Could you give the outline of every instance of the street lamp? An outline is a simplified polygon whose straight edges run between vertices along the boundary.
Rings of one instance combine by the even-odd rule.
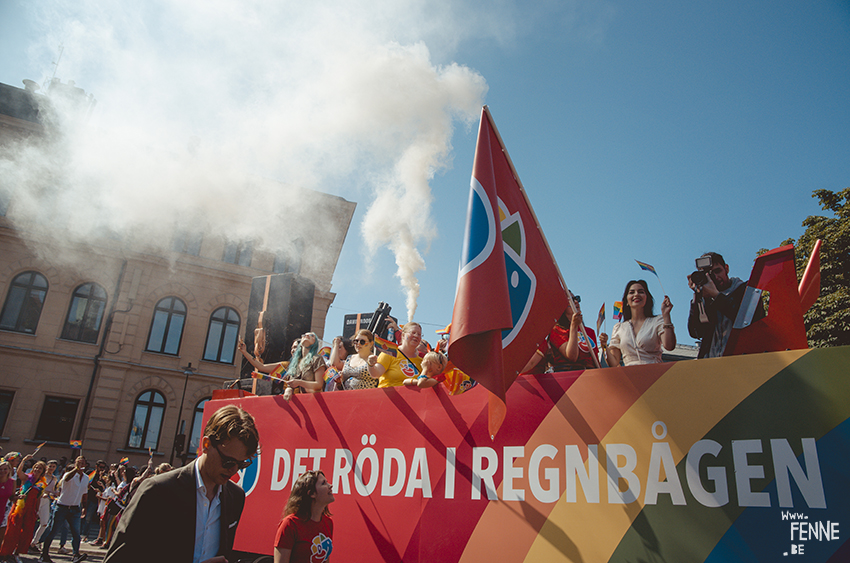
[[[183,367],[185,377],[184,386],[178,413],[178,423],[176,426],[174,440],[169,463],[173,466],[175,453],[181,454],[186,447],[185,420],[182,420],[183,409],[188,381],[189,378],[196,370],[189,361],[188,366]]]

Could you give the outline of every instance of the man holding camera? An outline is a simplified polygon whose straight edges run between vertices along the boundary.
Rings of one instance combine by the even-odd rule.
[[[696,260],[697,270],[688,276],[688,283],[695,294],[691,304],[688,322],[689,334],[694,338],[701,339],[698,358],[722,357],[723,353],[746,290],[747,284],[738,277],[729,277],[729,267],[719,253],[708,252]],[[753,320],[764,318],[765,313],[760,300]]]

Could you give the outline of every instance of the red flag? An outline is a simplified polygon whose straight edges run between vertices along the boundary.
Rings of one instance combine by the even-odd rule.
[[[494,436],[503,419],[505,393],[567,306],[568,300],[558,269],[486,105],[482,112],[473,170],[466,228],[453,313],[449,351],[452,362],[493,394],[490,401],[490,434]]]
[[[821,276],[819,258],[820,250],[822,242],[818,238],[814,246],[805,271],[800,281],[798,291],[800,295],[803,313],[809,310],[819,296],[820,288],[820,280]]]

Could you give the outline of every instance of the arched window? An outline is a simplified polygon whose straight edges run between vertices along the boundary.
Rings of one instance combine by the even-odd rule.
[[[166,297],[158,302],[155,308],[147,347],[149,351],[175,355],[178,353],[186,316],[186,306],[181,300],[175,297]]]
[[[240,318],[237,312],[229,307],[222,307],[216,310],[211,314],[203,360],[232,364],[233,362],[240,325]]]
[[[95,343],[97,339],[107,301],[106,291],[96,283],[87,283],[80,286],[74,291],[65,325],[62,334],[62,338],[77,341]]]
[[[202,422],[205,403],[210,400],[210,396],[199,401],[195,406],[189,447],[186,453],[189,459],[196,457],[198,448],[199,447],[203,429]]]
[[[133,416],[128,442],[128,448],[150,448],[157,449],[162,426],[166,403],[163,395],[156,390],[146,390],[138,397],[134,405]]]
[[[0,328],[25,333],[34,334],[36,330],[48,288],[47,278],[36,272],[30,271],[17,275],[12,282],[0,317]]]

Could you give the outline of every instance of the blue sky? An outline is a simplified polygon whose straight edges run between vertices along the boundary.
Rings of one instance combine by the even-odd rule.
[[[251,43],[239,43],[239,34],[265,29],[257,21],[233,23],[169,6],[159,21],[153,7],[145,13],[95,15],[101,3],[50,4],[36,14],[28,3],[0,0],[0,82],[18,86],[25,77],[41,82],[50,76],[58,42],[66,47],[57,75],[93,93],[104,115],[117,110],[101,68],[113,70],[113,85],[124,79],[120,69],[150,77],[170,93],[166,98],[148,97],[146,102],[175,108],[187,103],[169,81],[202,68],[220,69],[227,90],[273,83],[279,63],[288,76],[279,88],[303,84],[307,93],[348,97],[347,82],[320,84],[310,65],[359,49],[364,63],[384,48],[427,66],[421,86],[404,95],[423,108],[442,95],[449,99],[434,116],[453,119],[439,166],[413,205],[426,223],[413,230],[414,243],[424,260],[415,319],[424,325],[426,339],[450,321],[476,135],[479,101],[488,104],[569,288],[581,296],[587,324],[593,328],[600,304],[607,303],[607,333],[612,329],[611,310],[628,279],[646,277],[658,302],[663,292],[655,278],[639,269],[634,259],[653,264],[674,304],[673,317],[680,343],[692,344],[685,327],[690,293],[685,280],[697,256],[710,249],[724,254],[733,274],[746,279],[758,248],[772,248],[802,232],[801,222],[809,215],[822,213],[811,195],[814,189],[840,190],[850,185],[850,4],[844,2],[723,1],[714,3],[597,1],[514,3],[409,2],[360,7],[363,18],[345,27],[333,17],[335,2],[320,2],[316,12],[281,13],[274,3],[249,2],[250,12],[328,34],[309,57],[300,58],[276,36],[263,48],[264,35],[257,31]],[[395,130],[389,106],[365,145],[371,156],[333,174],[291,175],[258,163],[263,174],[336,194],[359,203],[332,285],[337,297],[329,312],[325,338],[341,333],[344,314],[371,311],[382,300],[405,321],[405,293],[397,279],[393,252],[360,230],[368,211],[388,184],[370,177],[370,170],[398,170],[398,154],[381,163],[381,136],[406,138],[406,129]],[[188,26],[217,32],[170,63],[165,73],[151,71],[167,57],[147,59],[144,54],[175,45],[172,30]],[[390,214],[378,207],[366,232],[377,232]],[[182,130],[205,130],[200,110]],[[331,132],[326,140],[344,146],[347,133]],[[463,70],[455,79],[462,87],[449,86],[453,64]],[[223,8],[227,3],[197,3],[191,9]],[[256,62],[240,49],[263,50]],[[212,52],[225,64],[207,67]],[[349,42],[335,50],[335,37],[345,37]],[[114,51],[134,55],[114,58]]]

